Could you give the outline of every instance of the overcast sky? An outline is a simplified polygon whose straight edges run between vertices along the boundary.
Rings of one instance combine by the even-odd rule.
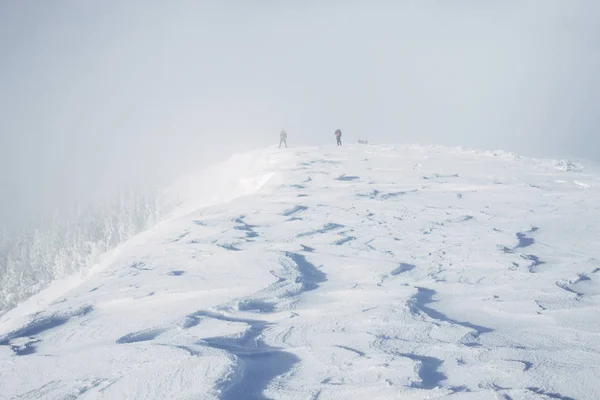
[[[421,142],[506,150],[525,155],[600,159],[599,111],[600,97],[600,3],[596,0],[455,0],[451,1],[251,0],[152,0],[32,1],[0,0],[0,217],[4,223],[80,199],[85,201],[106,195],[125,183],[144,184],[169,181],[180,173],[224,158],[233,152],[277,143],[279,131],[286,127],[291,145],[333,143],[333,130],[341,127],[348,142],[363,139],[393,143]]]

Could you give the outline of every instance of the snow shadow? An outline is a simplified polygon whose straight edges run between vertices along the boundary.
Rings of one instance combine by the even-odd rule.
[[[215,349],[222,350],[234,356],[236,360],[233,373],[215,387],[220,393],[219,399],[265,399],[263,392],[274,379],[290,371],[300,359],[294,355],[284,351],[280,348],[268,345],[262,338],[263,333],[271,324],[265,321],[233,317],[209,311],[200,311],[187,315],[182,325],[183,330],[199,325],[203,319],[213,319],[221,321],[242,323],[248,326],[241,335],[213,337],[203,339],[199,343]],[[296,284],[301,284],[300,290],[295,290],[293,296],[318,288],[319,283],[326,281],[327,276],[300,254],[291,252],[285,252],[284,256],[295,264],[298,275],[294,274]],[[276,304],[261,300],[248,298],[238,303],[238,310],[268,313],[275,311]],[[278,284],[285,284],[286,278],[280,278]]]
[[[340,246],[348,242],[352,241],[356,239],[356,237],[351,236],[347,236],[332,243],[333,245]]]
[[[298,234],[297,237],[303,237],[312,235],[317,234],[325,233],[333,230],[342,228],[345,226],[344,225],[333,223],[329,223],[325,225],[324,224],[323,228],[316,230],[311,231]]]
[[[532,227],[528,232],[517,232],[516,236],[518,240],[518,244],[512,249],[515,250],[521,248],[529,247],[535,243],[535,239],[532,238],[527,236],[528,234],[533,233],[539,230],[540,229],[536,227]]]
[[[470,215],[466,215],[451,219],[450,219],[443,222],[457,223],[469,221],[474,219],[474,217]]]
[[[396,268],[390,272],[390,275],[395,276],[405,272],[408,272],[417,267],[414,264],[400,263],[400,265]]]
[[[356,176],[352,176],[342,175],[336,178],[335,179],[335,180],[340,181],[352,181],[360,179],[360,177]]]
[[[540,260],[538,256],[532,255],[526,255],[524,254],[520,256],[524,259],[531,261],[531,263],[528,267],[529,272],[534,273],[538,272],[536,267],[545,264],[545,262]]]
[[[181,234],[176,238],[169,241],[168,243],[173,243],[178,242],[190,234],[190,232],[189,231]]]
[[[552,399],[563,400],[575,400],[574,398],[566,396],[560,395],[562,394],[548,392],[543,390],[543,389],[535,387],[527,387],[527,390],[536,394],[542,395]]]
[[[413,382],[409,387],[430,390],[440,386],[442,381],[446,380],[447,376],[442,373],[438,370],[444,362],[442,360],[437,358],[407,353],[399,353],[398,355],[412,360],[419,363],[417,373],[421,382]]]
[[[186,273],[182,270],[173,270],[175,271],[171,271],[167,274],[170,276],[180,276]]]
[[[588,285],[592,280],[593,279],[583,273],[579,273],[581,274],[578,274],[578,279],[570,283],[569,287],[573,292],[578,294],[579,296],[583,296],[587,294],[586,285]]]
[[[525,372],[529,370],[533,367],[534,364],[533,363],[529,361],[513,359],[509,359],[508,361],[512,361],[517,362],[523,364],[523,370],[521,371]]]
[[[463,215],[461,216],[447,219],[439,223],[435,223],[433,224],[445,226],[446,224],[455,223],[460,223],[469,221],[474,219],[474,217],[470,215]]]
[[[306,206],[296,205],[296,206],[290,209],[284,211],[281,215],[284,216],[290,216],[298,212],[307,210],[308,209]]]
[[[217,246],[230,251],[241,251],[241,249],[232,244],[217,244]]]
[[[156,328],[154,329],[150,329],[132,333],[123,336],[115,341],[116,344],[126,344],[140,342],[149,341],[154,339],[163,333],[169,330],[169,328]]]
[[[355,354],[360,357],[364,357],[367,355],[364,352],[354,348],[348,346],[340,345],[335,345],[335,347],[346,350]]]
[[[234,222],[238,224],[238,226],[235,226],[234,229],[242,231],[244,231],[246,235],[246,238],[254,238],[259,236],[258,233],[253,230],[253,229],[257,227],[257,226],[249,224],[244,221],[245,217],[246,216],[241,216],[235,219],[234,218]]]
[[[296,283],[301,283],[303,288],[302,292],[314,290],[319,287],[319,283],[325,282],[328,276],[311,263],[307,261],[305,256],[297,253],[285,252],[285,256],[292,260],[297,265],[300,276],[296,278]]]
[[[399,266],[394,269],[388,274],[382,276],[381,280],[378,284],[378,286],[382,286],[385,281],[392,276],[396,276],[406,272],[408,272],[416,268],[416,266],[412,264],[404,263],[400,263]]]
[[[305,292],[317,289],[320,283],[326,281],[326,275],[311,263],[302,255],[290,252],[283,253],[285,260],[281,260],[281,264],[284,268],[283,274],[272,273],[278,280],[272,283],[265,289],[255,296],[250,296],[237,301],[237,310],[242,311],[258,313],[270,313],[275,312],[278,308],[277,300],[285,298],[292,298],[300,295]]]
[[[291,370],[294,365],[300,361],[298,357],[279,348],[270,346],[263,341],[261,337],[265,329],[269,326],[267,322],[256,320],[237,318],[210,312],[201,311],[193,314],[193,318],[197,320],[209,318],[229,322],[245,323],[249,326],[241,336],[225,336],[202,339],[200,343],[212,348],[223,350],[235,356],[238,362],[235,368],[234,376],[220,383],[216,388],[221,393],[219,398],[224,400],[251,399],[262,399],[266,398],[263,393],[273,379]]]
[[[403,191],[386,193],[380,196],[381,199],[384,200],[392,199],[393,198],[411,193],[415,193],[419,191],[416,189],[412,189],[414,190]]]
[[[475,334],[468,335],[467,341],[463,343],[467,346],[479,346],[479,337],[483,334],[493,332],[493,329],[467,322],[455,320],[436,310],[428,306],[430,304],[436,302],[433,298],[436,294],[434,290],[417,286],[417,293],[411,297],[409,304],[411,312],[415,313],[422,312],[430,318],[443,322],[449,323],[465,327],[474,330]]]
[[[141,271],[148,271],[152,270],[152,268],[148,268],[146,267],[146,263],[142,261],[137,261],[130,265],[131,269],[135,269]]]
[[[555,285],[560,288],[566,291],[575,295],[576,295],[577,298],[580,298],[585,295],[584,294],[575,290],[576,289],[571,288],[567,283],[557,282],[556,281]]]
[[[24,356],[34,354],[36,351],[36,347],[37,343],[41,342],[41,340],[33,339],[34,340],[30,340],[25,343],[18,345],[11,345],[11,349],[15,355],[20,356]]]
[[[504,246],[501,249],[504,253],[511,254],[520,249],[529,247],[536,243],[535,239],[528,236],[528,234],[533,233],[540,229],[536,227],[532,227],[529,231],[525,232],[519,232],[515,235],[518,241],[517,245],[511,248]],[[537,273],[537,267],[545,263],[544,261],[540,260],[538,256],[529,254],[521,254],[521,258],[522,258],[531,262],[528,268],[529,272],[533,273]]]
[[[536,241],[532,238],[527,237],[526,234],[522,233],[517,233],[516,235],[519,242],[516,248],[524,248],[533,245]]]
[[[380,193],[381,192],[375,189],[367,193],[360,193],[355,196],[359,197],[364,197],[372,199],[375,199]]]
[[[11,346],[12,351],[17,355],[27,355],[35,353],[35,344],[42,341],[34,337],[44,332],[65,324],[72,318],[84,316],[93,311],[93,306],[87,306],[82,308],[64,313],[60,313],[34,320],[22,327],[0,337],[0,346]],[[29,341],[21,345],[11,345],[11,341],[20,338],[28,338]]]
[[[252,354],[244,354],[237,350],[231,352],[238,357],[241,362],[239,368],[243,370],[241,379],[230,386],[221,391],[220,399],[225,400],[252,399],[268,399],[263,393],[271,381],[291,370],[294,365],[301,360],[293,354],[282,351],[270,351],[266,350],[262,353],[256,352]],[[210,347],[219,348],[222,344],[214,344]]]

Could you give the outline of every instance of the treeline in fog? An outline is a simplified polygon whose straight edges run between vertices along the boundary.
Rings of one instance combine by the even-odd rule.
[[[18,231],[0,230],[0,316],[22,301],[37,293],[52,281],[80,270],[94,263],[99,255],[112,249],[138,233],[156,224],[168,211],[162,203],[159,192],[144,193],[129,189],[106,203],[87,206],[79,206],[70,213],[56,213],[53,217]]]

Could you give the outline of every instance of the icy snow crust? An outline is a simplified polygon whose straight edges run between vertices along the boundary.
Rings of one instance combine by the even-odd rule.
[[[132,239],[86,273],[57,282],[0,318],[0,398],[39,399],[267,399],[600,399],[600,391],[600,233],[600,176],[595,166],[584,169],[572,162],[525,159],[506,153],[432,147],[351,146],[343,149],[321,148],[271,149],[239,156],[179,183],[170,192],[181,206],[169,221]]]

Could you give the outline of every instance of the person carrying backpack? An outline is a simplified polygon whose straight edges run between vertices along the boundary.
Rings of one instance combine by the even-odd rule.
[[[339,129],[338,128],[335,132],[335,134],[337,142],[337,146],[341,146],[342,144],[341,138],[342,134],[341,130]]]

